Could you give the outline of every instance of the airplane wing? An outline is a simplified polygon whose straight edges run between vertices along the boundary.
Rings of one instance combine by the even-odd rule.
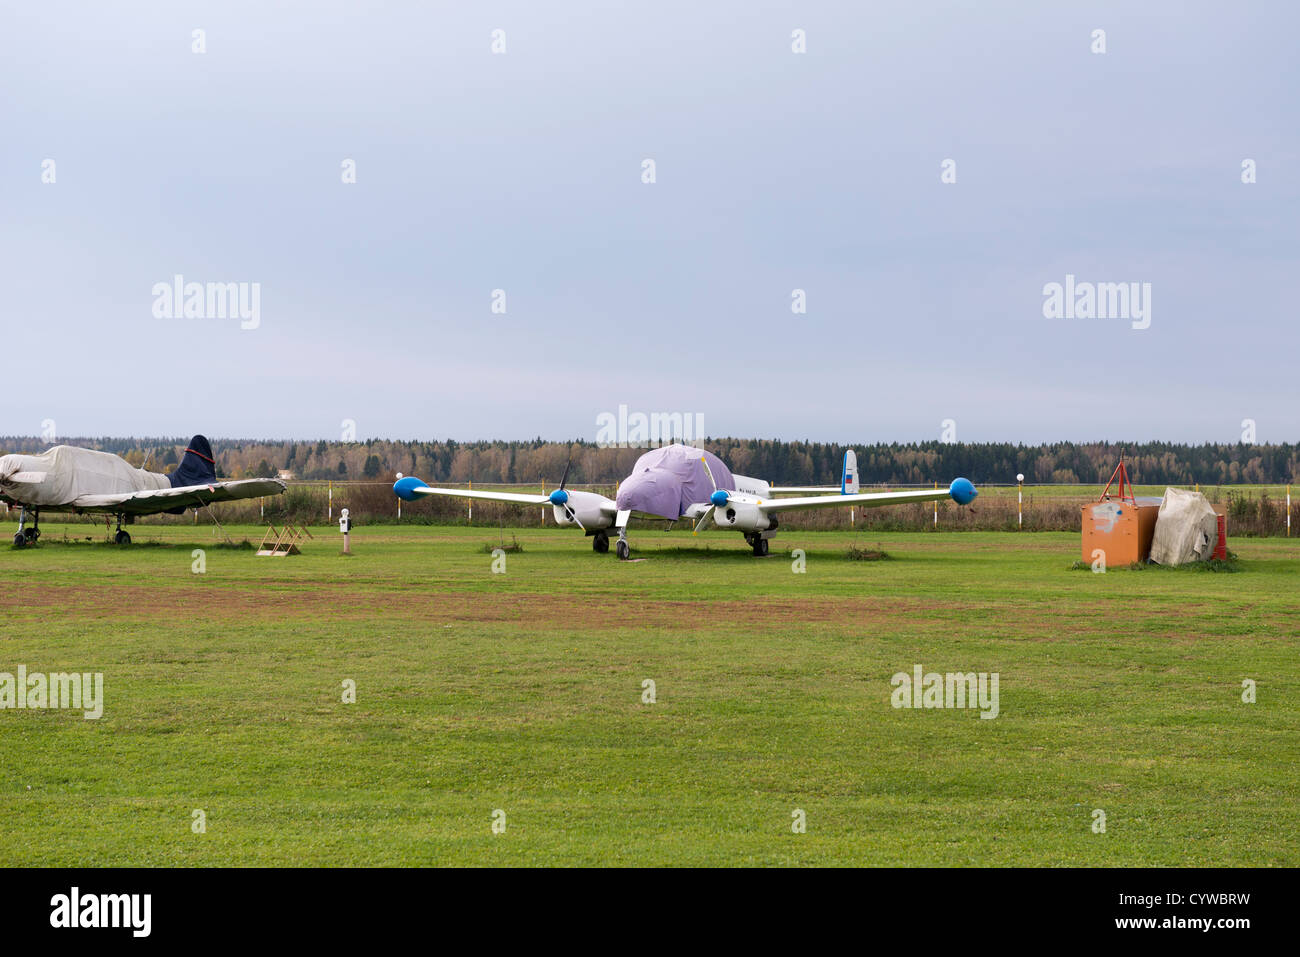
[[[609,527],[617,512],[616,503],[602,495],[588,491],[559,488],[547,495],[482,490],[458,489],[430,487],[417,477],[407,476],[398,480],[393,487],[395,494],[406,502],[430,495],[467,499],[475,499],[527,506],[550,506],[554,508],[557,522],[576,525],[589,534]]]
[[[956,498],[949,488],[878,493],[840,494],[770,499],[763,500],[757,506],[765,512],[805,509],[824,507],[842,507],[846,506],[873,507]]]
[[[221,502],[280,494],[286,490],[286,483],[278,479],[248,479],[233,481],[123,493],[93,495],[83,495],[71,505],[77,512],[94,512],[143,516],[171,510],[198,507]]]
[[[979,495],[973,484],[966,478],[956,478],[947,489],[927,489],[893,492],[839,494],[779,499],[769,499],[756,503],[764,513],[790,510],[851,505],[866,508],[909,503],[931,501],[951,498],[960,505],[968,505]]]
[[[441,488],[418,484],[418,480],[409,483],[407,479],[400,479],[395,487],[399,496],[409,501],[413,500],[418,496],[428,496],[433,495],[504,502],[522,505],[548,505],[552,503],[547,495],[463,489]]]

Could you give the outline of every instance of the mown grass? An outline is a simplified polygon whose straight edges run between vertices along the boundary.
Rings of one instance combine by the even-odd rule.
[[[357,527],[351,557],[341,556],[338,531],[319,528],[301,556],[274,559],[217,547],[207,528],[135,525],[132,548],[65,544],[53,523],[36,549],[0,548],[5,627],[0,639],[0,671],[103,671],[107,703],[98,722],[68,712],[0,710],[0,865],[443,864],[1295,865],[1300,862],[1300,664],[1300,545],[1280,539],[1235,541],[1239,575],[1072,573],[1077,534],[793,532],[775,539],[771,557],[755,560],[736,534],[633,530],[636,563],[593,554],[581,536],[551,528],[512,529],[524,551],[508,555],[506,574],[491,573],[497,529]],[[1001,712],[893,709],[890,676],[920,663],[928,671],[999,672]],[[890,561],[850,561],[849,547],[887,551]],[[1257,703],[1242,703],[1242,680],[1257,681]],[[206,811],[207,833],[191,832],[192,810]],[[356,681],[356,704],[341,703],[343,680]],[[805,550],[806,572],[795,574],[790,548]],[[1092,833],[1093,809],[1105,810],[1106,834]],[[807,833],[791,832],[794,810],[806,812]],[[230,536],[260,541],[260,529],[240,526]],[[505,834],[491,832],[495,809],[506,812]],[[193,548],[205,550],[206,572],[195,575]],[[642,703],[646,679],[655,681],[656,703]]]

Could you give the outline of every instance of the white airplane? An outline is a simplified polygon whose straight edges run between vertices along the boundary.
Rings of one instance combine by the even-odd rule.
[[[181,514],[189,507],[199,508],[218,502],[282,494],[287,484],[280,479],[253,479],[217,482],[211,445],[203,435],[194,435],[179,465],[169,476],[135,468],[115,454],[62,445],[36,455],[12,454],[0,456],[0,501],[21,507],[18,531],[12,542],[20,548],[38,540],[40,512],[108,513],[117,517],[116,544],[130,544],[130,536],[120,526],[134,523],[134,517],[159,513]],[[27,510],[33,513],[33,525],[26,526]]]
[[[617,531],[616,555],[623,560],[631,555],[626,533],[630,517],[674,520],[692,518],[696,535],[710,524],[742,532],[756,557],[766,555],[781,512],[813,508],[854,506],[871,507],[929,501],[950,497],[960,505],[970,504],[979,493],[966,478],[956,478],[946,490],[860,493],[855,452],[847,450],[839,494],[775,498],[774,493],[824,490],[819,488],[774,487],[758,479],[735,475],[712,453],[686,445],[671,445],[649,451],[638,459],[630,476],[620,484],[615,501],[597,493],[565,489],[567,466],[559,488],[547,495],[430,487],[417,477],[399,477],[393,491],[406,502],[433,495],[504,502],[528,506],[551,505],[557,525],[577,527],[593,540],[593,549],[600,554],[609,551],[608,529]]]

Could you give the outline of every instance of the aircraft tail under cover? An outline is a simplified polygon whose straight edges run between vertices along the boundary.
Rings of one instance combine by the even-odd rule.
[[[195,435],[190,442],[178,467],[170,476],[171,486],[175,488],[211,483],[217,481],[213,452],[209,442],[203,435]]]

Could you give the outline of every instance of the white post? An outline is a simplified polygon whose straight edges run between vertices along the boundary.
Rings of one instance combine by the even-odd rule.
[[[332,481],[328,483],[328,521],[332,523]]]
[[[934,504],[934,528],[938,529],[937,528],[938,512],[938,500],[936,499],[933,504]],[[935,485],[935,489],[937,490],[938,485],[936,480]]]
[[[1291,486],[1288,484],[1286,495],[1286,533],[1289,538],[1291,529]]]
[[[1024,478],[1023,474],[1017,474],[1018,492],[1018,530],[1023,530],[1023,482]]]

